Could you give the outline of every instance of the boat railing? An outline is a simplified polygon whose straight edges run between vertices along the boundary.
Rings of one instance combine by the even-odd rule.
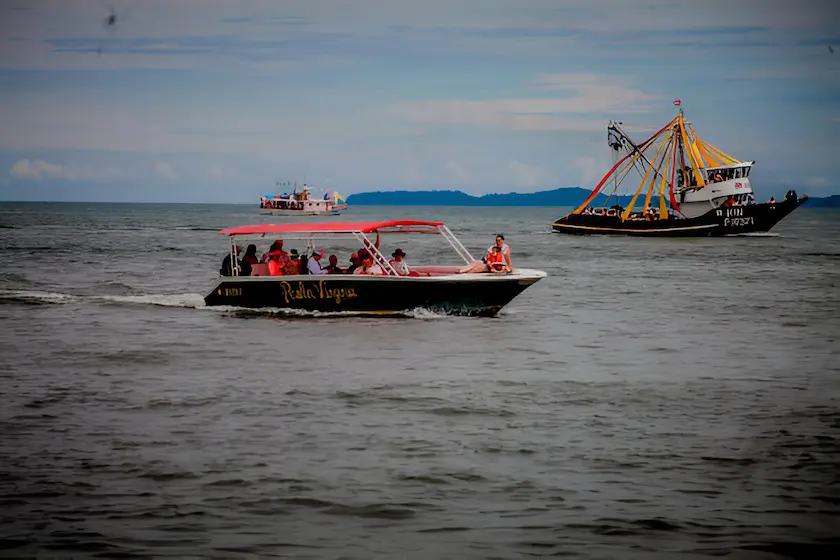
[[[438,229],[442,235],[465,262],[466,264],[470,264],[476,260],[473,257],[453,233],[444,225],[440,225]]]
[[[380,265],[380,266],[387,275],[399,276],[397,272],[386,258],[380,252],[373,242],[371,242],[363,232],[355,232],[356,237],[373,257],[375,262]]]

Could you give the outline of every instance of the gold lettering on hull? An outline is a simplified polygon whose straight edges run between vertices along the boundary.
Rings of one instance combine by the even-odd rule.
[[[279,284],[286,304],[303,300],[331,300],[338,304],[347,299],[352,299],[358,297],[354,288],[332,288],[325,286],[325,281],[321,280],[315,286],[300,281],[294,284],[283,280]]]

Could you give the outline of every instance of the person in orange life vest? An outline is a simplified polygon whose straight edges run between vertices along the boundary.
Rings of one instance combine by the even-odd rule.
[[[488,254],[482,260],[473,262],[459,270],[459,273],[507,272],[512,272],[512,267],[510,264],[510,249],[504,242],[504,238],[500,233],[496,238],[496,243],[488,249]],[[500,263],[505,266],[499,266]]]
[[[270,276],[281,276],[285,274],[284,264],[282,261],[283,257],[282,256],[284,253],[281,251],[273,251],[268,254],[268,267]]]
[[[269,249],[266,253],[262,255],[262,262],[268,262],[269,257],[271,253],[277,251],[281,252],[281,264],[285,264],[285,260],[288,259],[288,254],[283,251],[283,239],[276,239],[271,245]]]
[[[503,273],[510,272],[502,252],[502,249],[494,244],[490,249],[486,258],[486,263],[490,273]]]

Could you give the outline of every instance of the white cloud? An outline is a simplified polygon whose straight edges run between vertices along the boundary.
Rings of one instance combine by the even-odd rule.
[[[575,159],[574,163],[580,170],[579,174],[581,186],[585,188],[590,186],[594,188],[596,182],[609,170],[606,168],[594,158],[590,157],[581,157]]]
[[[44,179],[60,179],[69,181],[96,180],[109,180],[126,176],[121,170],[115,167],[95,167],[89,166],[53,164],[40,159],[31,160],[27,158],[15,161],[10,170],[10,174],[19,179],[39,180]]]
[[[829,180],[825,177],[811,177],[806,182],[807,186],[813,188],[823,188],[829,186]]]
[[[536,97],[481,100],[440,100],[408,102],[399,103],[391,109],[405,119],[430,124],[463,124],[504,128],[523,131],[593,131],[603,128],[603,113],[629,114],[651,112],[656,108],[654,101],[656,97],[628,86],[621,79],[591,74],[555,74],[539,76],[534,87],[538,89],[565,92],[563,97]],[[587,119],[581,114],[597,114],[597,119]]]
[[[454,162],[448,162],[444,167],[452,176],[457,183],[467,183],[472,182],[474,175],[466,167],[461,164]]]
[[[219,166],[215,165],[210,167],[209,172],[211,178],[217,181],[225,181],[231,178],[231,173]]]
[[[519,186],[525,186],[530,187],[543,186],[547,180],[547,175],[540,167],[532,166],[516,160],[510,160],[507,164],[510,177],[514,185]]]
[[[154,167],[156,172],[163,178],[170,181],[176,180],[179,178],[179,174],[176,171],[173,166],[166,162],[158,161]]]

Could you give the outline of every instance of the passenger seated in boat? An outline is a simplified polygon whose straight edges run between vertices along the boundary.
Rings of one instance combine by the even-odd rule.
[[[410,272],[406,262],[403,259],[406,255],[401,248],[397,248],[392,255],[392,260],[389,260],[389,264],[394,268],[397,273],[402,276],[407,276]]]
[[[237,258],[236,266],[239,276],[248,276],[251,272],[251,265],[242,261],[238,256],[241,252],[241,246],[235,245],[235,251]],[[233,272],[231,262],[231,255],[227,254],[223,260],[222,266],[220,270],[220,275],[225,276],[232,276]]]
[[[270,246],[267,252],[263,254],[260,261],[266,263],[268,260],[269,254],[275,251],[279,251],[283,252],[283,256],[288,259],[288,255],[283,251],[283,239],[276,239]]]
[[[251,265],[259,264],[259,260],[256,254],[257,248],[255,244],[249,244],[246,250],[246,252],[242,259],[242,262]]]
[[[496,235],[495,244],[499,249],[507,266],[509,272],[513,270],[510,255],[510,248],[504,241],[504,237],[501,233]]]
[[[373,257],[370,253],[366,252],[362,259],[362,265],[355,270],[353,274],[366,275],[383,275],[384,273],[380,265],[376,264]]]
[[[268,268],[270,276],[281,276],[287,274],[284,265],[283,253],[280,251],[275,251],[268,254]]]
[[[349,260],[351,264],[346,271],[346,274],[353,274],[356,269],[361,266],[361,262],[358,253],[352,253]]]
[[[510,249],[508,245],[504,243],[504,236],[500,233],[496,238],[496,243],[488,249],[487,255],[479,261],[476,261],[459,270],[459,273],[507,272],[512,272],[513,268],[510,259]]]
[[[324,269],[330,274],[344,274],[345,270],[339,267],[338,266],[338,260],[337,256],[333,254],[329,256],[329,265]]]
[[[300,262],[298,252],[296,249],[291,249],[291,250],[285,263],[283,266],[285,275],[297,275],[301,274],[300,269]]]
[[[321,259],[324,257],[324,253],[323,249],[321,249],[313,253],[308,259],[307,264],[308,273],[316,275],[323,274],[328,274],[328,271],[323,268],[320,263]]]

